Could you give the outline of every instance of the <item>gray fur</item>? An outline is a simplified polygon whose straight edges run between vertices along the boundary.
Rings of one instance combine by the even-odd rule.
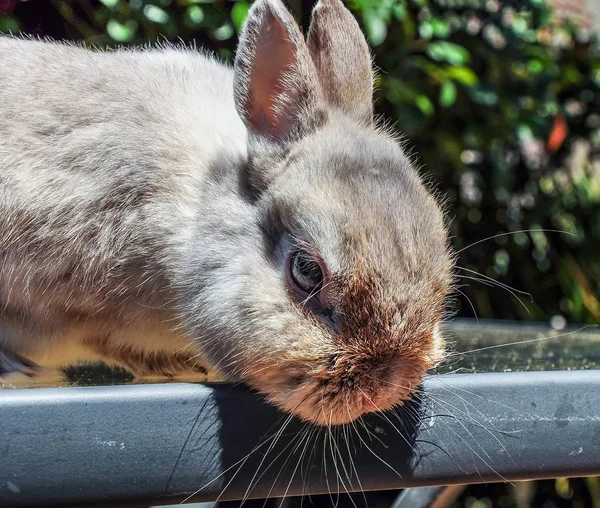
[[[350,321],[345,282],[370,284],[375,314],[386,315],[391,352],[423,335],[422,365],[431,365],[440,356],[437,325],[450,280],[451,262],[442,213],[393,137],[364,121],[371,111],[371,71],[359,70],[367,80],[357,97],[358,117],[349,113],[348,104],[322,92],[323,64],[315,65],[300,31],[280,0],[258,0],[251,9],[233,70],[196,51],[168,47],[130,51],[97,52],[64,44],[0,37],[0,328],[0,350],[6,359],[17,353],[44,365],[61,366],[75,361],[101,359],[130,368],[135,374],[178,376],[210,364],[228,377],[245,380],[282,408],[323,424],[313,402],[298,403],[298,381],[341,354],[337,331]],[[285,252],[294,244],[315,246],[336,282],[332,287],[332,327],[313,318],[289,296],[285,274]],[[313,32],[343,29],[349,15],[340,2],[327,0],[328,8],[340,9],[333,25],[323,16]],[[292,62],[274,70],[265,65],[275,47],[283,51],[273,62]],[[377,330],[355,330],[377,342]],[[276,81],[260,78],[273,70]],[[352,19],[355,42],[360,32]],[[270,29],[270,44],[262,40]],[[348,418],[336,413],[334,421]],[[311,383],[299,381],[303,390]]]
[[[308,39],[309,51],[317,69],[320,82],[328,101],[344,111],[349,116],[368,124],[373,122],[372,96],[373,92],[373,80],[369,47],[356,21],[348,10],[344,8],[341,0],[321,0],[314,9]]]

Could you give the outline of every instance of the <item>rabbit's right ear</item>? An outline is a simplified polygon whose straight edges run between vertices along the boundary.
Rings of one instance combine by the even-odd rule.
[[[281,145],[297,140],[313,128],[318,116],[316,112],[321,92],[315,68],[300,30],[292,16],[280,0],[257,0],[251,7],[239,42],[234,69],[234,96],[237,110],[251,134]]]
[[[308,46],[318,72],[326,99],[351,117],[368,124],[373,122],[373,74],[369,46],[355,18],[340,0],[319,0],[313,11],[308,37]]]

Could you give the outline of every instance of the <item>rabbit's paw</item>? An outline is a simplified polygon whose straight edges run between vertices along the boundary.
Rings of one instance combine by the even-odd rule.
[[[21,386],[26,385],[54,385],[64,381],[64,377],[57,369],[42,367],[27,358],[10,351],[4,350],[0,350],[0,387],[11,385]]]
[[[35,363],[15,353],[8,351],[0,350],[0,380],[6,380],[10,376],[24,376],[30,378],[35,376],[39,368]]]

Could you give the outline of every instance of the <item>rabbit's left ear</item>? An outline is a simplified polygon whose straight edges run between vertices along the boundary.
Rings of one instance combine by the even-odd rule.
[[[372,123],[373,119],[373,75],[370,51],[364,36],[356,20],[340,0],[319,0],[313,11],[308,37],[308,45],[311,56],[315,64],[324,94],[329,103],[339,108],[353,118],[366,123]]]
[[[302,33],[292,16],[280,0],[257,0],[250,9],[240,40],[235,62],[234,85],[235,102],[238,112],[252,134],[279,144],[295,142],[311,131],[319,120],[318,107],[321,100],[319,79]]]

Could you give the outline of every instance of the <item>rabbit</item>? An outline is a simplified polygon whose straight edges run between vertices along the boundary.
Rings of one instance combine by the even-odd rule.
[[[369,47],[355,18],[339,0],[318,0],[306,38],[281,0],[256,0],[249,10],[232,68],[199,51],[175,46],[95,51],[71,44],[0,36],[0,376],[41,376],[43,371],[83,361],[100,360],[126,368],[138,377],[182,377],[210,372],[249,385],[281,409],[317,426],[348,423],[366,413],[387,410],[408,400],[425,375],[443,356],[441,325],[452,280],[453,260],[443,206],[422,179],[399,139],[376,122],[373,109],[373,72]]]

